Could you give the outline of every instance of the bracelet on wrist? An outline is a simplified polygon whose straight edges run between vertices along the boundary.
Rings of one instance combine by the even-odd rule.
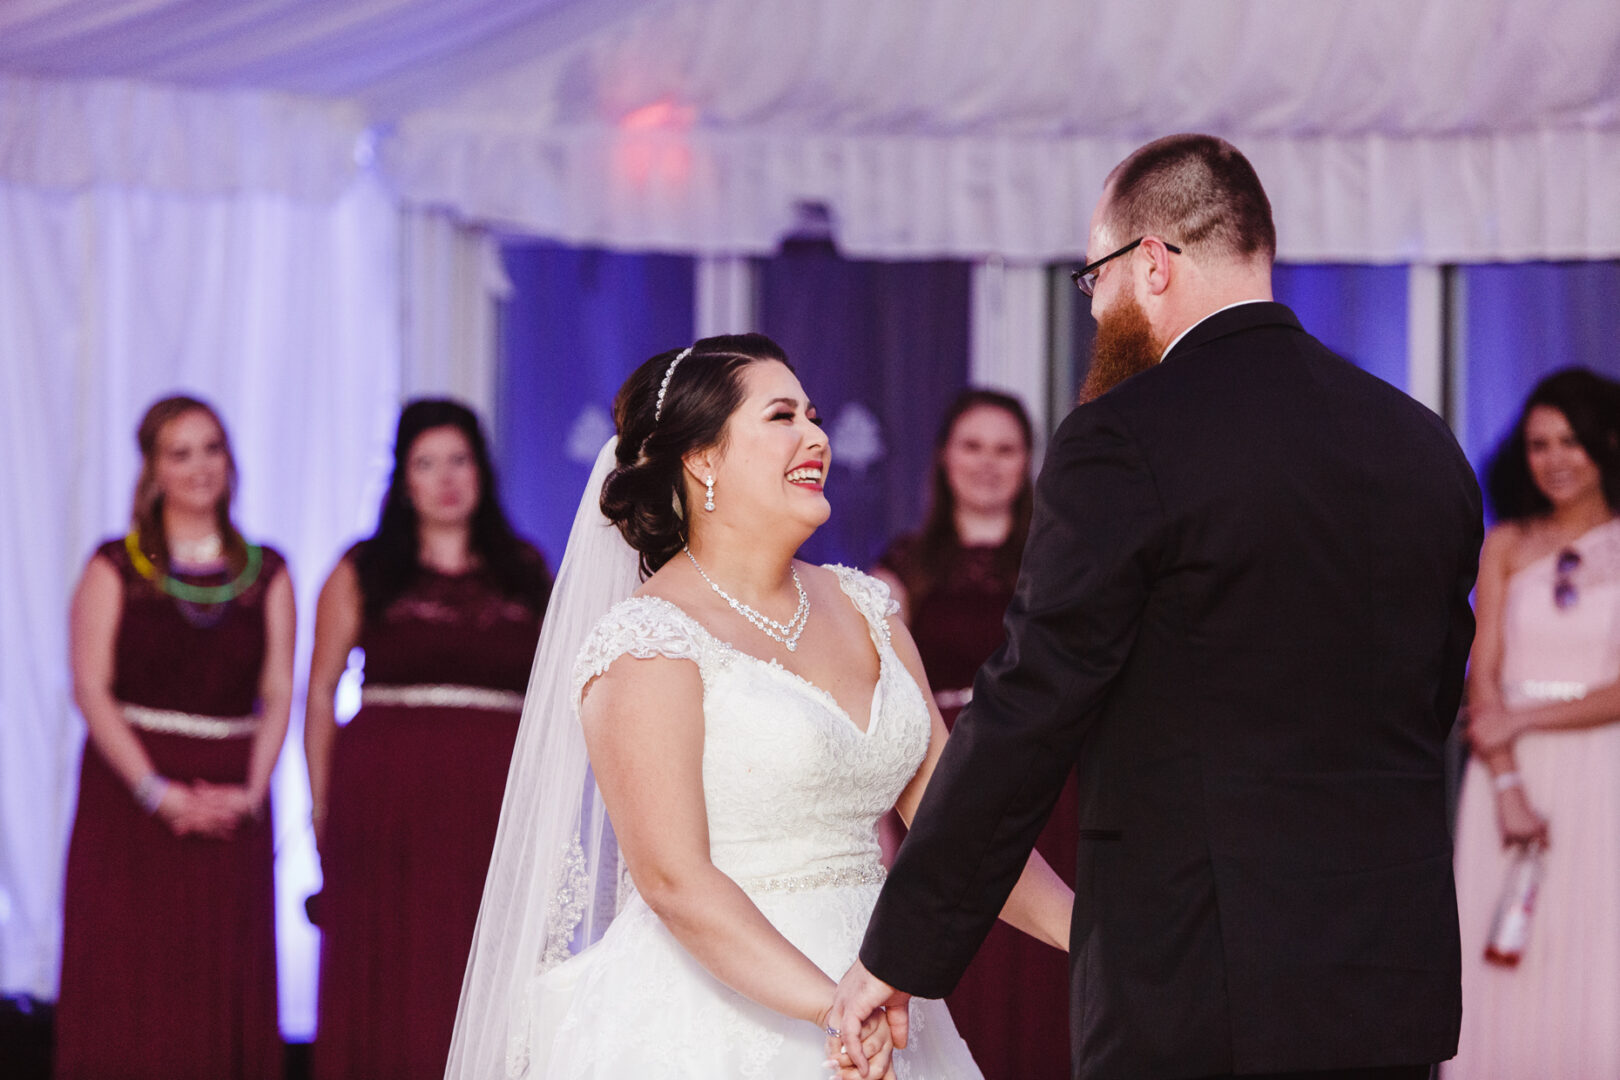
[[[1522,776],[1516,771],[1509,771],[1493,776],[1492,781],[1494,790],[1499,794],[1515,788],[1520,788],[1524,786]]]
[[[132,789],[133,798],[148,816],[156,813],[170,785],[169,781],[153,770],[143,776]]]

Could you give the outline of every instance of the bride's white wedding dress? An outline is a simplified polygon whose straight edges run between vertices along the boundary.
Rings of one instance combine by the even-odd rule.
[[[618,603],[594,626],[576,663],[572,691],[576,709],[585,685],[622,655],[690,660],[701,673],[705,727],[703,778],[713,864],[737,882],[779,931],[835,980],[853,963],[883,878],[875,827],[924,760],[931,720],[920,690],[892,649],[886,616],[896,610],[884,584],[849,568],[835,567],[845,593],[866,618],[881,668],[864,733],[828,693],[779,665],[751,656],[714,637],[680,608],[659,598],[635,597]],[[529,1076],[551,1080],[752,1077],[826,1077],[824,1036],[811,1024],[774,1013],[724,986],[691,957],[638,896],[629,895],[601,941],[540,975],[531,986],[528,1013]],[[910,1045],[896,1056],[896,1074],[904,1080],[959,1080],[981,1076],[941,1001],[912,1001]]]

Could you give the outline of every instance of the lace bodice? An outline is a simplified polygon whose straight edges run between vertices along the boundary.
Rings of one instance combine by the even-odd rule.
[[[880,855],[875,826],[916,772],[927,752],[931,720],[920,690],[892,649],[887,618],[897,610],[884,584],[856,570],[834,566],[844,592],[866,618],[881,663],[868,729],[863,733],[830,694],[778,664],[748,654],[718,639],[673,603],[654,597],[632,597],[612,607],[588,636],[574,668],[573,700],[577,709],[586,685],[622,655],[689,660],[697,665],[702,682],[705,729],[703,779],[713,864],[749,890],[783,890],[874,867]]]
[[[380,613],[368,613],[360,629],[359,644],[364,653],[364,671],[367,687],[450,684],[522,693],[527,684],[550,585],[549,572],[539,550],[521,542],[518,562],[534,584],[527,595],[511,595],[493,573],[481,568],[451,575],[420,565],[405,587]],[[354,563],[359,544],[345,558]]]

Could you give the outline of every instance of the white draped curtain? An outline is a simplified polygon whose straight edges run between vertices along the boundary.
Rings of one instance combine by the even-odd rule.
[[[430,210],[408,210],[401,213],[402,316],[401,373],[403,397],[451,395],[473,407],[491,431],[496,415],[497,304],[513,289],[501,263],[498,241],[486,230],[465,224],[451,214]]]
[[[1620,257],[1620,65],[1620,5],[1586,0],[1053,0],[890,0],[355,0],[328,11],[298,0],[199,5],[193,0],[32,0],[0,7],[0,178],[50,184],[117,181],[192,191],[255,188],[327,197],[350,169],[354,134],[372,127],[383,172],[402,203],[584,246],[731,257],[772,252],[805,202],[828,209],[842,250],[857,258],[999,258],[1027,264],[1077,259],[1084,250],[1089,212],[1106,171],[1141,140],[1174,131],[1207,130],[1232,138],[1253,159],[1275,202],[1281,259],[1294,262],[1435,263]],[[109,73],[210,88],[209,94],[130,83],[111,89],[96,78]],[[229,137],[230,124],[255,130],[254,139]]]
[[[318,586],[345,545],[374,526],[401,397],[453,394],[493,418],[495,302],[505,285],[493,239],[444,213],[406,210],[367,166],[367,145],[356,108],[287,95],[183,90],[115,81],[79,83],[0,76],[0,506],[0,546],[11,569],[0,577],[0,992],[54,998],[57,982],[62,874],[84,732],[71,700],[66,601],[95,542],[125,530],[137,464],[133,431],[147,403],[173,391],[197,393],[220,408],[231,434],[242,476],[236,513],[247,534],[287,553],[299,602],[299,705]],[[283,1028],[294,1038],[313,1032],[317,938],[303,917],[302,901],[319,883],[307,821],[307,789],[296,715],[274,784]]]
[[[845,0],[694,0],[643,4],[633,14],[404,113],[382,152],[403,197],[583,245],[720,254],[771,252],[805,201],[829,209],[841,249],[856,258],[997,258],[1032,263],[1072,260],[1084,253],[1090,211],[1107,171],[1142,140],[1176,131],[1210,131],[1232,138],[1252,159],[1274,201],[1281,259],[1297,262],[1430,262],[1620,257],[1620,99],[1620,6],[1574,0],[1148,0],[1008,0],[995,4]]]
[[[329,201],[345,190],[356,170],[357,140],[365,129],[364,112],[356,103],[245,90],[200,92],[148,82],[106,79],[46,79],[7,74],[0,67],[0,182],[46,191],[72,191],[103,186],[199,195],[224,195],[245,191],[273,192],[301,200]]]
[[[242,473],[237,515],[248,536],[276,545],[288,555],[300,603],[300,655],[307,653],[315,587],[343,542],[365,527],[377,496],[399,393],[394,206],[372,183],[359,180],[330,204],[248,194],[202,198],[106,188],[67,194],[0,184],[0,435],[5,455],[0,467],[0,545],[10,569],[0,579],[0,987],[54,998],[60,936],[61,876],[84,728],[72,706],[67,654],[67,598],[96,541],[125,531],[138,459],[132,433],[144,407],[156,398],[180,390],[201,395],[222,410]],[[275,787],[283,959],[295,968],[314,964],[314,937],[295,912],[310,883],[304,826],[308,806],[299,753],[284,754]],[[283,980],[292,1012],[308,1011],[309,981],[293,971]]]
[[[1057,421],[1049,418],[1048,370],[1053,330],[1049,300],[1051,280],[1046,266],[1009,265],[999,258],[973,265],[970,319],[970,384],[1011,393],[1027,404],[1037,437],[1036,460],[1040,460],[1045,434]],[[1066,412],[1060,406],[1057,419]]]

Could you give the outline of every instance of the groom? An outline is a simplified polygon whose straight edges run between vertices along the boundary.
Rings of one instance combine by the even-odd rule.
[[[1071,1028],[1075,1077],[1140,1079],[1243,1075],[1420,1078],[1455,1051],[1460,1014],[1460,960],[1441,750],[1457,710],[1474,625],[1468,599],[1476,574],[1482,515],[1475,477],[1443,421],[1402,394],[1330,353],[1270,293],[1275,237],[1268,200],[1248,160],[1222,139],[1181,134],[1142,146],[1111,172],[1091,222],[1087,268],[1076,280],[1092,298],[1102,370],[1051,441],[1003,648],[982,668],[876,908],[857,963],[843,979],[829,1024],[851,1033],[876,1006],[950,993],[1002,906],[1071,768],[1080,772],[1080,842],[1071,943]],[[906,1011],[890,1009],[899,1042]]]

